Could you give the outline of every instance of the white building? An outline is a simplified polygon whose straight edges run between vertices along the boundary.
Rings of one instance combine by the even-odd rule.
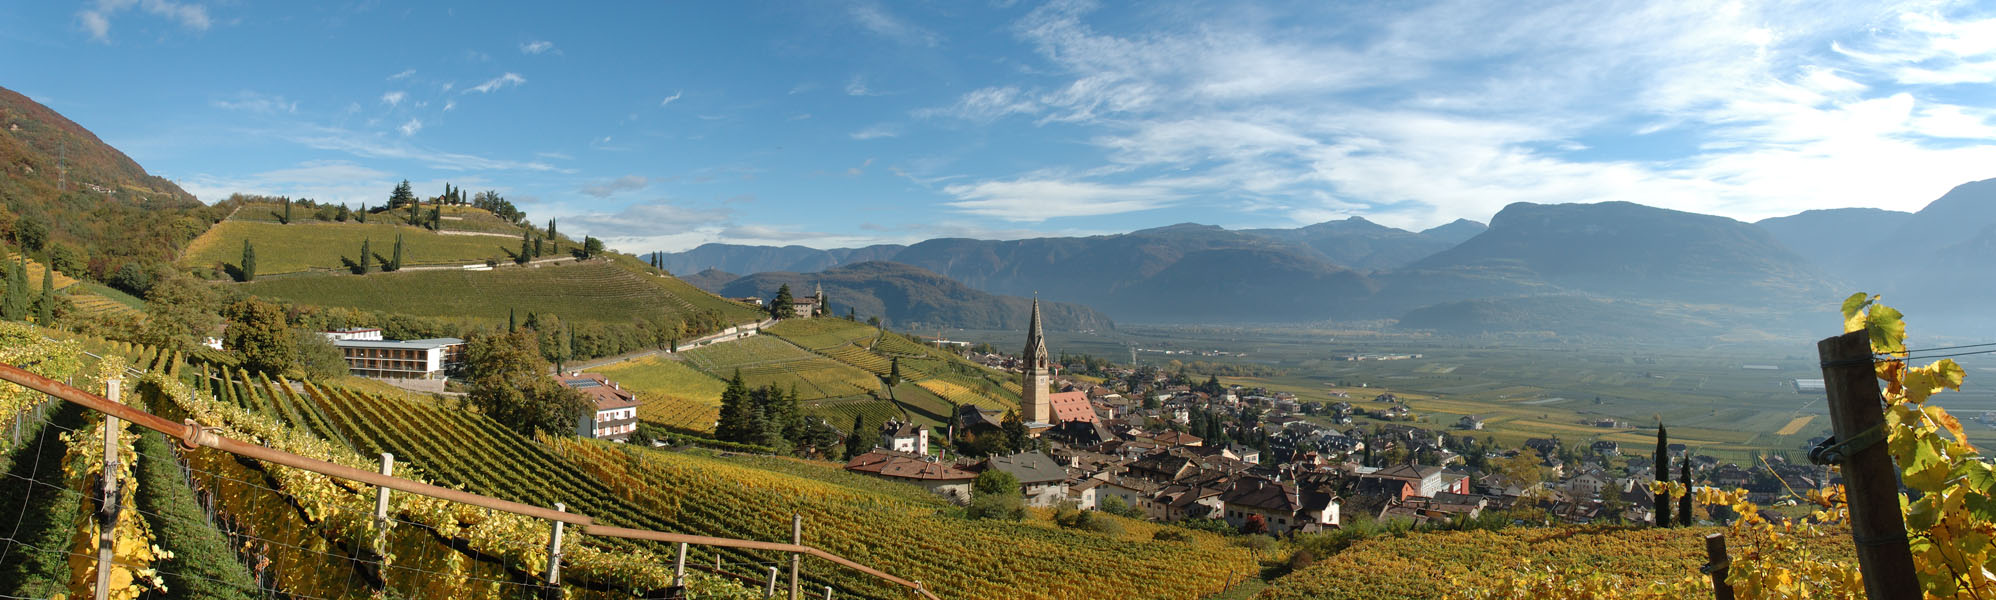
[[[465,341],[455,338],[435,338],[415,340],[383,340],[378,329],[344,330],[325,333],[341,351],[351,373],[358,376],[388,379],[443,379],[458,367]]]
[[[638,402],[632,393],[622,390],[618,385],[597,373],[573,373],[561,379],[563,385],[582,392],[593,402],[594,410],[578,422],[577,432],[579,436],[619,442],[624,442],[636,431]]]

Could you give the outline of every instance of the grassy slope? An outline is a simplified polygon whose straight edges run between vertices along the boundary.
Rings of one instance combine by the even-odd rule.
[[[315,276],[259,281],[243,285],[248,293],[304,304],[396,312],[416,316],[505,321],[511,308],[524,318],[527,313],[555,314],[565,320],[620,324],[654,316],[684,316],[706,311],[719,311],[731,322],[753,321],[760,313],[708,294],[675,279],[642,273],[607,261],[530,268],[503,268],[490,271],[437,270],[349,276]]]
[[[363,239],[370,242],[369,250],[380,259],[392,258],[396,236],[401,235],[404,240],[403,264],[407,266],[480,263],[493,258],[507,263],[520,246],[519,238],[483,235],[447,235],[412,226],[395,224],[387,220],[371,221],[365,224],[300,221],[287,225],[233,219],[218,224],[189,244],[178,263],[184,267],[209,267],[219,264],[240,266],[243,242],[248,239],[256,251],[258,276],[320,269],[340,270],[346,268],[343,260],[358,262]]]

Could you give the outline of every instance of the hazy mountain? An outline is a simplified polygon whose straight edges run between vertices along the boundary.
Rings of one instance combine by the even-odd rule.
[[[717,293],[729,283],[742,276],[717,269],[706,269],[692,275],[679,275],[678,277],[688,283],[707,291]]]
[[[1912,213],[1871,208],[1841,208],[1809,211],[1790,216],[1765,219],[1756,223],[1785,245],[1832,275],[1850,281],[1860,281],[1868,278],[1877,264],[1866,245],[1849,243],[1853,236],[1868,236],[1897,230],[1913,218]]]
[[[1419,232],[1430,238],[1445,242],[1451,245],[1458,244],[1487,230],[1488,226],[1482,223],[1465,219],[1458,219],[1449,223]]]
[[[1345,220],[1325,222],[1294,229],[1262,229],[1242,230],[1243,233],[1299,243],[1317,251],[1330,263],[1363,270],[1382,270],[1400,267],[1456,245],[1463,240],[1447,238],[1463,233],[1463,228],[1442,231],[1444,238],[1379,225],[1360,217],[1352,217]]]
[[[1387,292],[1395,300],[1417,305],[1485,296],[1523,295],[1548,285],[1564,291],[1630,299],[1768,306],[1800,306],[1837,293],[1824,273],[1760,228],[1728,218],[1669,210],[1622,202],[1548,205],[1520,203],[1507,206],[1492,219],[1489,230],[1395,274]],[[1435,280],[1450,282],[1445,286],[1432,285]]]
[[[840,265],[873,260],[888,260],[904,247],[897,245],[879,245],[860,248],[842,248],[823,250],[795,245],[781,247],[710,243],[682,252],[660,252],[665,270],[675,273],[690,273],[711,269],[737,273],[754,273],[772,271],[814,272]]]
[[[721,296],[773,298],[780,286],[789,285],[794,295],[803,296],[822,286],[834,315],[843,316],[851,309],[861,319],[877,315],[894,327],[904,329],[949,328],[984,329],[1023,329],[1028,324],[1030,298],[996,295],[976,290],[936,273],[908,265],[879,261],[870,261],[828,269],[819,273],[769,272],[741,277],[720,289]],[[1042,311],[1045,328],[1061,330],[1113,329],[1110,318],[1088,307],[1076,304],[1042,301]]]

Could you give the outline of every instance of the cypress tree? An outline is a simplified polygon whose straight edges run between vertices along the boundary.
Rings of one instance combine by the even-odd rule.
[[[556,227],[556,220],[550,217],[547,227],[547,237],[549,238],[551,247],[550,253],[559,253],[559,239]]]
[[[44,263],[44,271],[41,296],[37,304],[37,322],[44,326],[51,326],[53,322],[53,308],[55,304],[52,267]]]
[[[1686,488],[1686,495],[1679,499],[1678,512],[1678,523],[1682,526],[1689,526],[1693,524],[1691,488],[1691,476],[1689,460],[1680,461],[1680,483]]]
[[[385,270],[394,271],[399,271],[402,265],[403,251],[403,236],[398,233],[392,256],[392,267]]]
[[[366,223],[368,211],[366,204],[362,203],[359,210],[353,213],[353,215],[357,223]]]
[[[516,332],[518,328],[515,309],[509,308],[508,324],[507,329],[509,333]]]
[[[1669,456],[1667,452],[1667,432],[1660,420],[1654,457],[1653,471],[1655,475],[1654,480],[1661,483],[1667,483],[1669,479]],[[1655,511],[1654,524],[1659,527],[1668,527],[1672,525],[1670,498],[1668,491],[1660,490],[1655,493],[1653,502]]]
[[[517,264],[525,264],[533,258],[532,250],[533,250],[531,239],[529,234],[523,233],[521,248],[515,259]]]
[[[240,275],[240,281],[247,282],[254,280],[256,270],[256,258],[254,250],[250,240],[245,238],[241,260],[239,265]]]
[[[283,214],[280,220],[282,224],[289,224],[292,219],[292,201],[288,198],[283,198]]]
[[[845,447],[845,459],[849,461],[856,457],[869,451],[877,444],[877,434],[868,429],[865,423],[863,414],[856,414],[851,430],[847,435]]]
[[[360,252],[361,254],[359,262],[359,273],[365,275],[372,271],[372,255],[370,247],[370,240],[364,239]]]

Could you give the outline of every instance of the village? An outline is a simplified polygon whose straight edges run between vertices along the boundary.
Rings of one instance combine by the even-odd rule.
[[[882,445],[847,462],[848,471],[916,484],[960,503],[971,501],[973,481],[983,472],[997,469],[1014,477],[1028,506],[1103,511],[1159,521],[1278,536],[1333,530],[1360,523],[1438,525],[1494,516],[1545,523],[1649,523],[1655,517],[1650,485],[1657,477],[1650,447],[1628,448],[1614,441],[1532,438],[1515,448],[1499,447],[1477,416],[1464,416],[1442,429],[1416,419],[1413,410],[1390,391],[1332,402],[1301,401],[1293,393],[1223,385],[1211,376],[1203,382],[1152,367],[1108,366],[1094,382],[1060,374],[1064,367],[1049,361],[1036,310],[1025,350],[1018,356],[970,354],[972,360],[1020,374],[1023,415],[962,406],[945,441],[914,424],[891,422],[881,428]],[[1666,480],[1677,481],[1687,473],[1694,484],[1745,490],[1761,506],[1777,505],[1792,490],[1813,490],[1834,482],[1825,468],[1769,456],[1766,465],[1738,465],[1705,455],[1689,455],[1685,444],[1672,443]],[[1763,516],[1778,523],[1788,517],[1764,508]]]

